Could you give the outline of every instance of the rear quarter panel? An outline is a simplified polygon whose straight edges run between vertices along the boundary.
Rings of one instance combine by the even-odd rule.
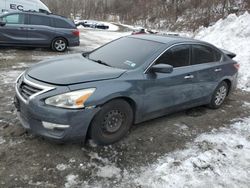
[[[80,38],[79,40],[79,37],[73,35],[72,33],[75,29],[58,28],[55,28],[57,37],[61,37],[65,38],[68,42],[69,46],[73,45],[74,43],[79,42]]]

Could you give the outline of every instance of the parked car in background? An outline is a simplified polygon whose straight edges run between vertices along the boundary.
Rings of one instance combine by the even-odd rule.
[[[1,14],[13,11],[33,11],[46,13],[50,13],[50,11],[48,7],[43,3],[39,0],[0,0],[0,14]]]
[[[143,28],[141,28],[134,30],[132,33],[132,35],[143,34],[157,34],[158,32],[154,30],[147,29]]]
[[[78,140],[84,141],[87,136],[93,139],[96,143],[104,145],[116,142],[126,135],[131,125],[162,116],[172,112],[206,104],[215,109],[220,107],[228,95],[236,87],[239,64],[231,59],[235,54],[224,52],[210,44],[192,39],[172,36],[148,35],[143,35],[132,35],[116,40],[88,53],[67,55],[44,61],[30,68],[17,79],[15,103],[20,121],[25,128],[38,135],[61,141]]]
[[[109,29],[109,26],[104,24],[105,23],[95,22],[97,21],[82,20],[75,20],[75,23],[77,27],[80,26],[82,26],[88,28],[103,29]]]
[[[52,14],[48,14],[33,12],[10,12],[12,13],[7,13],[0,16],[0,46],[19,46],[42,47],[47,47],[59,52],[64,52],[68,47],[75,46],[79,46],[80,42],[79,36],[80,34],[74,23],[70,19],[60,16]]]

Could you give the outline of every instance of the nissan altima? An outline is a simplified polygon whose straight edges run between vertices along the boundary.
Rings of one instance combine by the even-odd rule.
[[[18,77],[16,84],[16,91],[15,104],[18,116],[22,125],[33,133],[47,138],[59,141],[85,140],[90,138],[100,145],[107,145],[118,141],[126,135],[132,125],[177,111],[202,105],[207,105],[212,108],[216,109],[220,107],[228,95],[236,87],[239,64],[233,60],[235,54],[218,48],[208,43],[192,39],[173,36],[151,35],[132,35],[117,39],[93,51],[81,54],[76,54],[57,57],[53,59],[45,60],[30,68]]]

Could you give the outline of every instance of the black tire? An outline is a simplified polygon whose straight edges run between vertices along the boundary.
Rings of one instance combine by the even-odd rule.
[[[51,46],[52,50],[59,52],[65,52],[67,50],[68,44],[66,40],[67,39],[65,39],[61,37],[57,38],[55,38],[52,42]]]
[[[212,96],[212,98],[210,102],[209,107],[213,109],[217,109],[222,105],[225,100],[229,90],[229,88],[228,84],[224,81],[220,83],[215,90]]]
[[[116,99],[105,104],[94,118],[91,124],[90,128],[89,135],[94,141],[96,143],[100,145],[109,145],[114,143],[118,141],[125,136],[128,132],[132,124],[133,120],[133,111],[131,107],[126,101],[118,99]]]

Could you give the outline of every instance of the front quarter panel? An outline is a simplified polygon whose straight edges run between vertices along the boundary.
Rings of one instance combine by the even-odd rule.
[[[117,79],[108,80],[93,82],[86,83],[74,85],[69,86],[70,90],[72,91],[87,88],[96,88],[96,90],[86,102],[85,105],[87,107],[97,107],[101,106],[110,101],[117,98],[123,98],[132,101],[134,105],[135,109],[134,108],[135,114],[135,122],[141,118],[141,113],[140,113],[143,107],[143,86],[142,88],[143,80],[144,78],[142,73],[139,73],[136,72],[132,73],[126,73],[119,78]]]

